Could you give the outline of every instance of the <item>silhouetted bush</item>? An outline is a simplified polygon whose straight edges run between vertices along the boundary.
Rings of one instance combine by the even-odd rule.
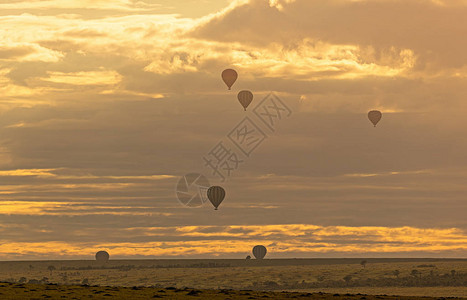
[[[351,281],[352,277],[352,275],[347,275],[342,279],[347,283],[349,283]]]
[[[52,275],[52,272],[57,269],[54,267],[56,266],[50,265],[47,267],[47,270],[49,270],[51,275]]]
[[[360,263],[364,269],[366,267],[367,261],[366,260],[362,260]]]
[[[40,284],[42,283],[38,280],[36,279],[32,279],[27,282],[29,284]]]

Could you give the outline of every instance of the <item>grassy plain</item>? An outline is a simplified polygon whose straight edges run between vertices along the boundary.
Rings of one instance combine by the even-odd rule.
[[[444,297],[467,297],[467,286],[464,281],[467,270],[467,260],[429,259],[366,259],[366,266],[360,264],[363,259],[266,259],[262,261],[252,260],[223,260],[219,259],[205,260],[177,260],[111,260],[103,265],[93,261],[42,261],[0,262],[0,281],[18,283],[54,283],[62,285],[91,285],[121,287],[152,287],[156,289],[171,287],[182,289],[187,287],[208,290],[232,289],[237,290],[248,289],[256,291],[266,291],[299,290],[303,293],[324,291],[332,293],[406,295]],[[430,277],[437,286],[430,286]],[[392,286],[383,286],[386,281]],[[440,284],[438,278],[446,283]]]
[[[156,298],[171,299],[211,299],[215,300],[220,299],[263,299],[267,298],[274,299],[326,299],[339,300],[344,299],[351,300],[355,299],[376,300],[416,300],[420,299],[427,300],[433,300],[438,298],[425,297],[427,298],[393,296],[383,295],[375,296],[359,294],[355,295],[348,294],[344,295],[319,293],[299,293],[289,292],[253,291],[245,290],[241,291],[229,290],[203,290],[186,288],[184,289],[176,289],[170,288],[166,289],[143,287],[139,288],[117,287],[75,286],[70,285],[66,286],[50,285],[0,283],[0,297],[5,300],[16,299],[105,299],[152,299]]]

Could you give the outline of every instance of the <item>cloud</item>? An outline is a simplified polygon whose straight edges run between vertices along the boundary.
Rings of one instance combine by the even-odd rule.
[[[51,72],[47,74],[49,77],[42,79],[51,82],[61,84],[61,86],[66,85],[83,85],[87,86],[92,85],[113,85],[118,84],[121,80],[119,74],[114,71],[104,71],[90,72],[73,72],[69,73],[57,72]]]
[[[112,10],[123,11],[142,10],[150,8],[156,8],[160,6],[157,4],[152,4],[141,1],[115,0],[111,2],[103,0],[92,1],[88,0],[83,0],[79,1],[73,0],[64,2],[56,0],[40,0],[38,1],[5,1],[4,3],[0,2],[0,8],[3,9],[41,9],[83,9]]]
[[[305,38],[341,45],[356,45],[366,47],[371,46],[376,55],[383,55],[385,50],[394,47],[401,49],[412,49],[416,55],[425,58],[419,61],[421,67],[428,67],[441,64],[456,67],[465,65],[465,55],[460,50],[465,46],[463,40],[457,38],[462,32],[465,11],[467,7],[459,2],[449,5],[440,5],[433,2],[414,0],[401,2],[397,0],[371,1],[351,1],[343,0],[321,1],[271,1],[253,0],[230,11],[214,19],[195,32],[196,36],[226,42],[239,42],[265,46],[272,42],[283,44]]]
[[[45,48],[33,43],[4,43],[0,45],[0,60],[13,61],[17,62],[20,61],[33,61],[56,62],[63,56],[60,52],[54,51],[50,49]]]
[[[381,255],[385,253],[403,252],[435,253],[446,250],[454,250],[459,254],[466,250],[465,245],[467,238],[464,232],[457,229],[421,229],[409,227],[394,228],[380,227],[325,227],[301,224],[253,226],[164,227],[152,228],[148,230],[141,228],[135,228],[124,235],[144,235],[162,240],[157,242],[130,242],[91,244],[93,243],[66,243],[53,241],[46,243],[32,242],[2,243],[0,247],[0,257],[5,254],[20,258],[33,255],[39,257],[52,254],[63,258],[92,257],[94,249],[104,248],[110,252],[113,257],[128,257],[136,253],[140,256],[153,257],[200,257],[207,256],[236,257],[250,252],[253,245],[264,244],[269,248],[269,257],[280,257],[289,253],[318,256],[322,253],[330,253],[348,255],[352,253],[362,253],[370,256],[374,253]],[[38,234],[48,232],[45,230],[37,230]],[[192,237],[197,239],[186,240],[186,237]],[[219,253],[219,244],[222,244],[222,249]],[[202,233],[208,229],[209,233]],[[20,249],[28,249],[26,252]]]
[[[4,170],[0,171],[0,176],[37,176],[41,177],[46,176],[54,176],[54,174],[50,172],[55,170],[53,169],[20,169],[16,170]]]

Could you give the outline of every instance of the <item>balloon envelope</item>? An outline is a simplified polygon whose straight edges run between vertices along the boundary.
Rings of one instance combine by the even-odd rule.
[[[217,210],[219,205],[221,204],[225,197],[225,191],[222,187],[218,186],[212,186],[208,189],[207,194],[208,198],[215,208],[215,210]]]
[[[368,117],[369,119],[376,128],[376,124],[380,121],[382,117],[382,113],[381,112],[376,110],[373,110],[368,113]]]
[[[253,100],[253,96],[252,92],[247,90],[244,90],[239,92],[237,97],[239,101],[244,108],[245,112],[246,110],[246,109],[252,101]]]
[[[267,252],[267,248],[261,245],[258,245],[254,247],[252,252],[256,259],[263,259],[265,256]]]
[[[103,262],[107,262],[109,260],[109,256],[108,252],[104,251],[98,251],[95,256],[96,260],[96,261]]]
[[[238,77],[238,75],[236,71],[232,69],[227,69],[223,71],[221,75],[224,82],[227,86],[229,90],[230,90],[233,84],[234,84]]]

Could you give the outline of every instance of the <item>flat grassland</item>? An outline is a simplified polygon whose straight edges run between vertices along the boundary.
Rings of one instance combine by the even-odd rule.
[[[300,292],[294,296],[310,293],[323,292],[334,294],[376,294],[443,297],[467,297],[467,259],[270,259],[261,260],[191,259],[173,259],[169,260],[111,260],[104,264],[93,261],[38,261],[0,262],[0,281],[24,285],[39,284],[36,290],[45,288],[48,283],[59,284],[58,289],[73,288],[64,286],[84,285],[84,289],[98,289],[94,285],[107,289],[114,287],[127,292],[143,291],[143,287],[149,287],[148,294],[169,287],[184,291],[176,295],[186,294],[192,290],[182,290],[187,287],[198,289],[207,297],[208,293],[217,293],[221,290],[252,290],[247,293],[291,291]],[[230,297],[223,294],[223,299]],[[364,260],[367,264],[360,264]],[[172,293],[172,289],[165,292]]]
[[[240,299],[262,299],[266,298],[275,299],[325,299],[339,300],[344,299],[351,300],[356,299],[377,300],[433,300],[438,298],[424,297],[425,298],[416,297],[407,297],[382,295],[376,296],[361,294],[355,295],[347,294],[343,295],[320,293],[310,293],[258,291],[244,290],[239,291],[231,290],[203,290],[186,288],[182,289],[168,288],[164,289],[147,287],[122,287],[76,286],[70,285],[62,286],[50,284],[45,285],[27,284],[0,283],[0,295],[1,299],[77,299],[91,298],[94,299],[150,299],[154,298],[177,299]]]
[[[86,298],[99,299],[151,299],[155,298],[176,299],[233,299],[262,299],[266,298],[275,299],[325,299],[339,300],[344,299],[351,300],[355,299],[376,300],[416,300],[420,299],[427,300],[433,300],[438,298],[424,297],[425,298],[411,297],[389,296],[385,295],[374,296],[361,294],[355,295],[346,294],[344,295],[319,293],[303,293],[285,292],[257,291],[244,290],[240,291],[230,290],[203,290],[186,288],[182,289],[168,288],[164,289],[145,287],[112,287],[60,285],[48,284],[46,285],[26,284],[0,283],[0,299],[82,299]]]

